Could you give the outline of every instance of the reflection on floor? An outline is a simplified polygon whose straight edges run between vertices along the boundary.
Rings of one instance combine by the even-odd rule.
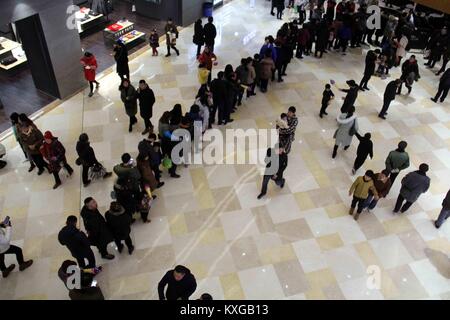
[[[359,81],[363,69],[364,51],[352,48],[347,56],[331,52],[321,60],[310,57],[290,64],[284,84],[272,83],[267,94],[258,93],[240,107],[230,128],[271,128],[276,117],[291,105],[297,106],[300,122],[287,171],[287,183],[282,191],[270,185],[267,200],[256,200],[262,178],[253,165],[224,165],[208,166],[194,165],[180,169],[181,179],[171,179],[164,173],[165,186],[158,192],[158,198],[151,212],[152,223],[146,226],[138,222],[133,226],[132,236],[137,248],[133,255],[119,254],[112,245],[116,260],[102,262],[104,270],[97,279],[107,299],[157,299],[156,285],[165,271],[177,264],[187,265],[196,276],[199,286],[192,298],[198,298],[202,292],[209,292],[216,299],[450,299],[449,267],[450,222],[437,231],[432,224],[440,209],[442,200],[449,187],[450,165],[450,127],[449,102],[438,105],[428,100],[437,87],[437,76],[421,67],[422,79],[414,85],[411,96],[401,95],[392,105],[386,122],[376,117],[387,80],[374,79],[369,83],[370,91],[359,95],[357,106],[361,132],[372,132],[376,156],[365,164],[364,169],[382,170],[386,154],[402,139],[408,141],[413,171],[422,161],[430,164],[431,188],[406,214],[394,216],[391,212],[399,187],[398,180],[388,198],[381,201],[373,214],[363,213],[357,223],[347,213],[350,200],[347,191],[353,179],[350,173],[355,154],[356,144],[331,161],[332,138],[341,95],[334,102],[326,119],[318,119],[322,88],[332,78],[342,87],[349,77]],[[82,198],[93,196],[105,212],[109,203],[113,180],[93,183],[87,188],[80,188],[80,175],[78,166],[73,177],[64,181],[60,189],[52,191],[52,176],[38,176],[27,172],[28,167],[14,141],[10,139],[5,142],[8,148],[8,167],[2,170],[0,178],[0,205],[2,215],[11,215],[14,228],[14,243],[24,247],[26,256],[35,259],[35,265],[23,273],[14,272],[9,278],[0,280],[0,299],[67,299],[67,292],[56,274],[57,267],[71,254],[57,243],[57,234],[67,215],[78,213]],[[40,128],[53,130],[67,148],[70,164],[75,162],[75,143],[81,131],[87,132],[100,160],[109,168],[119,162],[120,155],[127,150],[135,156],[143,125],[142,120],[133,134],[127,133],[127,119],[117,91],[118,76],[111,74],[102,78],[99,93],[87,99],[87,92],[75,96],[37,121]],[[191,27],[180,32],[181,57],[155,58],[147,52],[131,62],[132,80],[147,79],[157,96],[154,120],[176,103],[181,103],[185,111],[192,103],[197,87],[195,53]],[[242,58],[258,52],[265,35],[275,33],[281,23],[268,14],[270,2],[259,2],[253,10],[249,8],[248,1],[236,0],[217,11],[215,15],[219,32],[217,51],[220,71],[228,62],[236,66]],[[382,272],[379,287],[367,286],[372,282],[371,273],[378,268]],[[393,70],[393,77],[398,75],[399,70]]]

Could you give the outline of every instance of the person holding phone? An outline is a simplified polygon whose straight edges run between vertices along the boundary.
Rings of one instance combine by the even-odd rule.
[[[6,267],[4,258],[6,254],[15,254],[19,265],[19,270],[23,271],[29,267],[33,264],[33,260],[29,260],[25,261],[23,255],[21,248],[10,244],[12,233],[12,228],[10,218],[8,215],[0,225],[0,269],[2,273],[3,278],[8,277],[11,272],[15,269],[15,264],[12,264],[8,267]]]

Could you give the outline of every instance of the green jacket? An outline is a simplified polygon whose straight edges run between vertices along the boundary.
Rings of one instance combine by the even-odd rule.
[[[124,166],[123,164],[119,164],[115,166],[114,166],[113,170],[116,175],[120,178],[129,180],[132,188],[134,189],[132,190],[139,190],[141,175],[138,169],[135,167]]]
[[[391,171],[394,169],[404,170],[410,166],[409,157],[408,153],[404,151],[405,152],[400,152],[396,150],[392,151],[391,151],[386,159],[385,163],[386,167],[387,170]]]

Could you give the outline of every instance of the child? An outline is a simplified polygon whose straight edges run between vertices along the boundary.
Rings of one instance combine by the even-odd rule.
[[[329,31],[328,44],[328,50],[331,50],[333,47],[333,43],[335,39],[335,30],[332,26]]]
[[[150,45],[152,49],[152,56],[158,56],[158,52],[157,49],[159,46],[159,36],[157,33],[156,29],[153,29],[150,35],[149,40]]]
[[[279,145],[284,148],[286,146],[290,143],[290,134],[284,134],[285,130],[279,130],[282,129],[288,129],[289,127],[288,122],[288,118],[286,113],[281,113],[280,118],[276,120],[276,128],[278,132],[279,140]]]
[[[207,68],[205,64],[201,63],[200,62],[198,69],[198,79],[201,86],[201,87],[205,87],[208,81],[209,74],[210,72]]]
[[[376,72],[376,76],[378,76],[382,79],[384,79],[386,78],[387,70],[386,59],[386,55],[382,53],[378,56],[379,64],[378,68]]]
[[[325,86],[325,90],[323,92],[322,105],[320,111],[320,115],[319,113],[320,118],[323,118],[323,114],[328,115],[327,111],[326,113],[326,108],[327,108],[331,100],[334,99],[334,94],[331,90],[331,86],[330,84],[326,84]]]

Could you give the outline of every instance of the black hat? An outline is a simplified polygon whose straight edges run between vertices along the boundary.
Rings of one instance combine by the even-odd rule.
[[[353,80],[350,80],[346,81],[347,84],[352,87],[355,86],[357,86],[356,82]]]

